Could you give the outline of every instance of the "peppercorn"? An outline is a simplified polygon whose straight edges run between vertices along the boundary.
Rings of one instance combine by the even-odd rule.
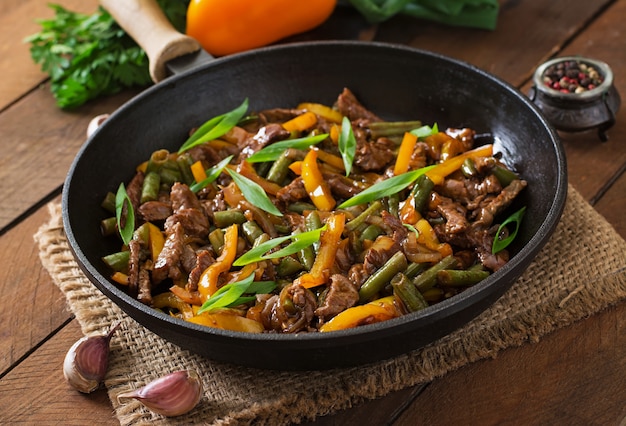
[[[543,76],[543,81],[546,86],[564,93],[572,93],[579,94],[597,87],[603,82],[603,76],[590,65],[578,61],[568,60],[552,65],[546,69]]]

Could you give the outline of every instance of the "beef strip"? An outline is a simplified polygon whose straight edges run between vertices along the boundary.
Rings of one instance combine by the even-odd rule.
[[[291,182],[286,186],[282,188],[277,192],[276,197],[280,202],[287,206],[292,203],[309,197],[308,193],[305,188],[303,180],[301,177],[297,177]]]
[[[323,321],[326,321],[348,308],[355,306],[359,299],[359,295],[358,288],[345,276],[339,274],[335,274],[330,277],[330,285],[327,293],[321,306],[315,310],[315,314],[320,317]]]
[[[337,109],[345,116],[347,116],[350,120],[365,119],[374,122],[378,122],[383,121],[377,115],[370,111],[361,104],[353,93],[345,87],[343,91],[337,98],[336,105]]]
[[[446,220],[445,227],[445,232],[449,234],[459,234],[464,232],[469,227],[469,223],[466,217],[466,209],[459,203],[447,197],[440,195],[436,192],[432,192],[429,207],[430,210],[435,210],[441,214]]]
[[[178,267],[185,242],[183,226],[179,223],[176,223],[170,228],[163,247],[157,258],[153,267],[152,278],[156,284],[164,280],[177,272],[172,269]]]
[[[476,210],[477,214],[476,220],[473,222],[472,227],[477,228],[487,228],[491,226],[496,215],[510,205],[511,203],[523,189],[527,186],[527,182],[519,179],[515,179],[507,186],[494,198],[487,200],[487,202],[481,204],[479,208]]]
[[[197,254],[196,258],[196,262],[194,267],[189,274],[187,285],[187,290],[192,291],[196,291],[198,288],[198,283],[201,275],[209,266],[215,262],[215,260],[212,255],[208,250],[200,250]]]
[[[257,152],[270,143],[286,139],[290,136],[290,132],[284,129],[280,123],[270,123],[263,127],[261,127],[257,133],[243,142],[239,147],[241,151],[237,161],[239,163]]]
[[[357,146],[353,163],[365,171],[376,171],[383,170],[395,157],[393,149],[394,149],[394,143],[388,138],[382,137],[373,142],[368,141],[361,138],[357,138]]]
[[[167,202],[157,201],[147,201],[142,204],[139,208],[139,213],[144,221],[151,222],[163,221],[167,219],[172,213],[171,203]]]

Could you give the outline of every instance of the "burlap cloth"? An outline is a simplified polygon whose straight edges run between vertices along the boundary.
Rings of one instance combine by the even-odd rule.
[[[347,408],[365,400],[383,396],[393,391],[430,381],[464,365],[488,357],[493,357],[502,349],[536,341],[548,333],[591,315],[626,298],[626,243],[605,220],[570,186],[565,211],[554,235],[525,273],[492,307],[461,329],[420,350],[390,360],[356,368],[298,373],[259,370],[214,362],[180,349],[148,331],[118,309],[85,278],[73,258],[64,235],[59,204],[50,204],[51,219],[38,230],[35,239],[39,245],[41,261],[65,296],[85,334],[102,333],[117,319],[123,323],[112,340],[110,365],[105,384],[120,424],[283,424],[308,420]],[[115,395],[143,385],[163,374],[180,369],[196,369],[204,381],[204,395],[197,407],[187,415],[168,419],[151,413],[136,401],[119,403]]]

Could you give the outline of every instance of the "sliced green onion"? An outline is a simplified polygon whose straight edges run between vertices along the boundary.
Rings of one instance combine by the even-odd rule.
[[[233,264],[235,266],[243,266],[248,264],[265,260],[283,257],[296,253],[320,240],[321,232],[326,229],[326,225],[314,230],[282,237],[278,237],[267,241],[251,249],[236,260]],[[265,254],[289,239],[294,241],[282,249],[270,254]]]
[[[337,207],[340,209],[367,203],[396,193],[404,189],[410,185],[419,177],[435,166],[433,165],[404,173],[376,183],[368,188],[345,201]]]
[[[197,313],[199,314],[217,309],[237,306],[255,299],[254,294],[265,294],[270,292],[276,287],[276,283],[272,281],[264,281],[254,282],[255,274],[251,275],[240,281],[224,285],[205,301]],[[245,294],[250,294],[250,296],[241,296]]]
[[[298,149],[306,149],[313,145],[317,144],[327,138],[329,134],[320,134],[315,136],[311,136],[295,139],[281,141],[270,144],[247,158],[247,161],[251,163],[266,162],[277,160],[284,151],[289,148]]]
[[[425,137],[433,135],[439,132],[438,126],[436,122],[432,127],[425,125],[418,128],[410,131],[410,133],[418,137],[419,138],[425,138]]]
[[[496,254],[508,246],[515,238],[517,234],[523,217],[526,210],[526,205],[519,210],[511,215],[506,219],[503,222],[499,227],[493,242],[492,249],[492,254]],[[509,223],[513,223],[515,226],[512,233],[511,231],[507,238],[501,239],[499,237],[501,233],[505,226],[509,224]]]
[[[234,155],[231,155],[221,161],[217,164],[206,170],[207,177],[200,182],[197,182],[190,187],[190,190],[195,193],[199,191],[204,188],[217,179],[217,178],[231,161]]]
[[[246,200],[252,204],[271,214],[278,216],[283,216],[279,209],[274,205],[267,195],[262,187],[250,179],[230,169],[226,169],[233,179],[236,185],[238,186]]]
[[[356,139],[354,135],[350,120],[345,115],[342,121],[341,132],[338,141],[338,147],[343,159],[344,166],[346,173],[346,177],[350,174],[356,151]]]
[[[246,113],[248,108],[248,100],[247,97],[240,106],[224,114],[212,118],[199,127],[183,144],[178,151],[179,154],[191,148],[211,140],[219,138],[236,126]]]
[[[124,244],[128,245],[133,236],[135,224],[134,208],[123,183],[121,183],[117,191],[115,199],[116,219],[119,232],[120,235]],[[125,204],[127,207],[126,218],[124,227],[121,226],[122,212]]]

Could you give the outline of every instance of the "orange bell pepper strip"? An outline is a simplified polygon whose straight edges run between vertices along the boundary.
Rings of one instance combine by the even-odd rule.
[[[345,224],[345,213],[334,213],[326,220],[327,229],[323,231],[320,237],[320,245],[318,253],[311,268],[310,272],[303,274],[293,282],[307,288],[311,288],[326,283],[329,279],[332,268],[335,262],[336,255],[341,239]]]
[[[316,151],[319,160],[342,172],[345,172],[345,166],[342,158],[336,155],[327,152],[316,147],[312,147],[311,149]]]
[[[196,182],[201,182],[205,179],[207,178],[206,172],[202,163],[199,159],[198,161],[194,162],[190,167],[192,174]]]
[[[152,306],[156,308],[172,308],[178,310],[183,318],[187,319],[192,317],[194,314],[191,305],[179,298],[176,294],[169,292],[165,292],[154,296],[152,302]]]
[[[283,123],[282,126],[284,129],[290,132],[300,131],[304,131],[311,128],[317,124],[317,116],[313,112],[307,111]]]
[[[207,52],[219,56],[240,52],[270,44],[286,37],[308,31],[322,24],[332,14],[337,0],[310,0],[304,1],[282,0],[192,0],[189,4],[187,11],[186,33],[197,40]]]
[[[400,316],[400,312],[397,309],[394,303],[394,296],[388,296],[368,303],[363,305],[354,306],[343,311],[321,326],[319,332],[327,332],[351,328],[388,320]]]
[[[264,326],[258,321],[231,313],[223,312],[217,312],[215,313],[205,313],[188,318],[187,321],[204,326],[228,330],[252,333],[260,333],[264,331]]]
[[[324,179],[317,163],[317,152],[314,150],[309,150],[302,163],[302,177],[305,188],[314,205],[321,211],[331,211],[336,204],[336,202],[332,196],[330,189],[327,183]]]
[[[300,103],[297,107],[297,109],[305,110],[310,111],[323,118],[329,121],[337,124],[341,123],[343,119],[343,115],[337,110],[325,105],[316,103]]]
[[[485,157],[493,156],[493,144],[487,144],[465,152],[436,165],[435,167],[429,170],[426,174],[436,185],[442,184],[445,177],[451,174],[460,168],[465,160],[468,158]]]
[[[294,161],[288,166],[291,171],[295,174],[299,176],[302,174],[302,161]]]
[[[252,165],[252,164],[247,161],[243,161],[237,166],[236,170],[237,172],[253,181],[263,188],[265,192],[272,195],[276,195],[281,188],[283,187],[258,175]]]
[[[227,228],[224,237],[224,243],[222,252],[215,262],[208,267],[201,275],[198,284],[198,290],[203,302],[218,290],[218,279],[220,274],[229,270],[236,257],[238,242],[238,226],[234,224]]]
[[[419,219],[415,225],[415,227],[418,231],[418,235],[417,239],[418,243],[422,244],[431,250],[439,252],[444,258],[452,253],[452,249],[450,245],[446,243],[440,243],[436,235],[434,230],[430,224],[426,219]]]
[[[418,139],[417,136],[410,133],[409,132],[405,132],[400,146],[398,152],[396,160],[394,167],[394,175],[399,175],[404,173],[409,170],[410,161],[416,144]]]
[[[157,259],[164,246],[165,238],[161,230],[156,226],[148,221],[149,236],[150,242],[150,249],[152,261],[156,262]]]
[[[117,271],[111,275],[111,279],[117,283],[121,285],[129,286],[129,279],[128,275],[122,272]]]

